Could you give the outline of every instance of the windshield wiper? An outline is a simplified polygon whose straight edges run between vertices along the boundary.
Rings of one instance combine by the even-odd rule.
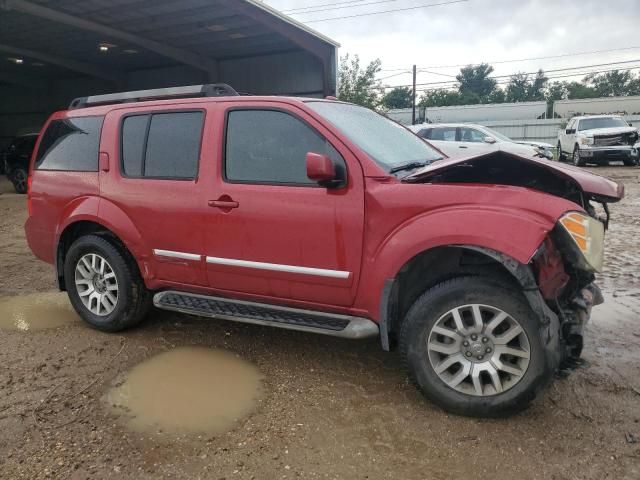
[[[409,162],[409,163],[401,165],[397,167],[392,168],[390,171],[391,174],[397,173],[403,171],[411,170],[427,166],[432,162]]]

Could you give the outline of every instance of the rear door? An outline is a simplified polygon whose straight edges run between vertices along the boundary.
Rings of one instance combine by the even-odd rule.
[[[459,127],[458,132],[458,148],[465,153],[463,155],[472,155],[488,153],[499,149],[498,143],[489,144],[484,141],[486,135],[481,131],[471,127]]]
[[[207,276],[210,286],[216,289],[270,299],[292,300],[349,307],[354,301],[360,269],[364,223],[364,191],[362,170],[357,160],[330,131],[301,109],[290,105],[264,102],[251,107],[226,105],[217,115],[219,145],[214,153],[217,172],[209,190],[205,245]],[[345,181],[339,188],[324,188],[307,179],[305,157],[308,152],[328,155]]]
[[[439,127],[428,128],[418,133],[420,137],[427,139],[429,143],[433,145],[448,156],[454,158],[460,156],[460,153],[456,144],[457,132],[457,128],[453,126]]]
[[[123,213],[134,226],[147,252],[147,261],[151,262],[157,279],[179,285],[205,285],[201,254],[203,245],[202,208],[199,186],[201,182],[199,172],[202,137],[206,115],[206,105],[190,104],[186,108],[174,107],[170,110],[155,108],[141,111],[121,110],[110,113],[107,117],[109,128],[115,130],[104,136],[109,143],[102,148],[110,156],[110,172],[101,172],[100,182],[102,199],[99,215],[109,221]]]

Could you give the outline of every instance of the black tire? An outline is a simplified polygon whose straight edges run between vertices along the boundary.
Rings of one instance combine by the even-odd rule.
[[[632,158],[627,158],[629,159],[624,159],[623,162],[625,166],[634,166],[637,164],[636,160]]]
[[[11,171],[10,178],[15,190],[19,194],[27,194],[27,181],[28,175],[27,170],[21,167],[17,167]]]
[[[555,348],[544,346],[558,344],[548,339],[548,329],[543,327],[521,292],[487,277],[458,277],[435,286],[420,297],[410,309],[403,323],[400,335],[400,348],[410,379],[427,398],[445,410],[460,415],[475,417],[504,417],[526,409],[541,390],[550,383],[558,366],[558,353]],[[500,309],[515,318],[527,335],[530,349],[529,366],[520,381],[504,392],[492,395],[478,396],[462,393],[446,384],[437,374],[429,359],[427,343],[431,330],[441,317],[454,308],[473,304],[489,305]]]
[[[88,235],[80,238],[73,243],[66,254],[64,269],[65,283],[70,301],[77,313],[88,323],[93,327],[104,332],[116,332],[136,326],[143,320],[151,305],[151,294],[146,288],[139,272],[138,268],[130,254],[106,239],[96,235]],[[110,314],[103,316],[98,315],[92,312],[83,304],[75,282],[75,276],[76,266],[83,256],[93,253],[99,255],[107,261],[113,270],[118,283],[118,298],[115,308]]]
[[[572,159],[574,165],[579,167],[587,165],[584,159],[580,157],[579,151],[580,151],[579,147],[577,144],[574,148]]]
[[[557,148],[558,156],[558,160],[559,162],[563,162],[566,161],[566,156],[563,152],[562,149],[561,142],[558,142]]]

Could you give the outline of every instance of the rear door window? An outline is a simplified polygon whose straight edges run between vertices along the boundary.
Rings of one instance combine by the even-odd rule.
[[[442,141],[452,141],[450,142],[456,141],[456,127],[440,127],[438,128],[434,128],[432,133],[431,140]]]
[[[204,113],[200,111],[194,112],[177,112],[137,115],[125,117],[122,128],[122,171],[126,176],[135,177],[177,179],[193,179],[197,178],[204,117]]]
[[[42,170],[79,171],[98,172],[98,156],[101,130],[103,122],[103,117],[80,117],[60,120],[52,120],[43,135],[40,143],[35,162],[35,169]]]

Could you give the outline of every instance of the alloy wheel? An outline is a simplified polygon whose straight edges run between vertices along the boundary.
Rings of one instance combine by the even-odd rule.
[[[115,273],[113,269],[106,259],[95,253],[85,254],[77,263],[75,270],[75,283],[78,294],[84,306],[92,313],[99,316],[106,316],[113,312],[118,302],[118,283]]]
[[[531,354],[530,343],[525,331],[517,320],[507,313],[496,307],[474,304],[454,308],[441,317],[432,328],[427,341],[427,347],[430,363],[438,377],[452,389],[465,394],[484,397],[500,394],[512,388],[522,380],[528,368]]]

